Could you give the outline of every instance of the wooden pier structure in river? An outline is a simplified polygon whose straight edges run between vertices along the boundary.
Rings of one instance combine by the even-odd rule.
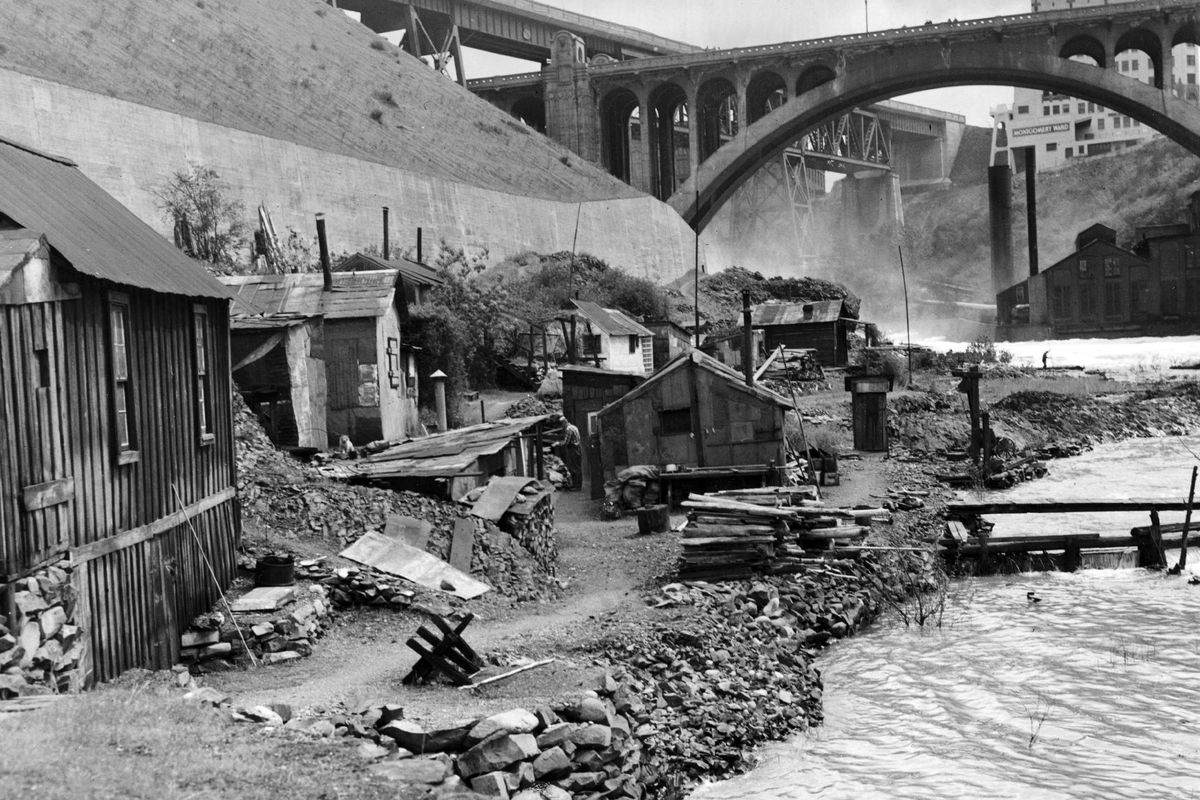
[[[1126,499],[1048,501],[988,501],[951,503],[947,505],[947,529],[943,541],[947,560],[970,559],[976,561],[976,574],[989,574],[999,566],[1002,571],[1053,569],[1070,572],[1080,568],[1085,556],[1102,556],[1119,559],[1136,548],[1136,566],[1148,568],[1165,568],[1165,549],[1182,547],[1188,539],[1189,522],[1162,525],[1158,513],[1165,511],[1190,511],[1194,502],[1188,499],[1144,498]],[[1150,525],[1132,528],[1128,534],[1108,534],[1084,533],[1005,537],[991,537],[981,515],[1131,512],[1144,511],[1150,513]]]

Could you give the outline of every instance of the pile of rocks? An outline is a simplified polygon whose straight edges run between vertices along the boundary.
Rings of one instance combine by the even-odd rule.
[[[388,606],[398,608],[406,608],[411,605],[416,592],[402,587],[400,579],[367,568],[347,567],[334,568],[318,560],[304,560],[297,564],[297,576],[317,583],[324,588],[333,607],[340,608],[359,606]]]
[[[69,569],[61,565],[50,565],[12,584],[14,614],[0,616],[0,699],[52,692],[78,691],[83,686],[82,661],[87,643],[82,629],[73,624],[76,602]]]
[[[562,404],[561,399],[541,398],[532,395],[528,395],[511,404],[502,415],[506,418],[514,419],[558,413],[562,412]]]
[[[222,671],[250,661],[250,653],[258,663],[268,665],[297,659],[311,655],[315,641],[324,634],[330,613],[330,602],[324,586],[317,584],[306,589],[307,598],[296,604],[286,613],[274,617],[240,620],[236,623],[217,611],[198,618],[181,637],[181,662],[196,672]]]

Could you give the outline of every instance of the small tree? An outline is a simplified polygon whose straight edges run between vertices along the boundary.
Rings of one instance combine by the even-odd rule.
[[[155,192],[159,207],[166,219],[174,224],[177,244],[192,256],[215,265],[228,268],[234,265],[237,252],[245,243],[246,226],[244,208],[239,201],[227,199],[227,186],[220,181],[218,174],[213,168],[190,162],[186,170],[175,172],[162,189]]]

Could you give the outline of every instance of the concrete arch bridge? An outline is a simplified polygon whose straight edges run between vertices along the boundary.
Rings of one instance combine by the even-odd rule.
[[[1168,0],[1164,2],[1136,2],[936,24],[807,41],[619,60],[603,54],[588,57],[583,39],[565,30],[556,34],[548,65],[538,74],[469,82],[469,87],[502,106],[541,96],[545,111],[545,130],[550,136],[668,202],[699,232],[752,174],[824,124],[881,100],[914,91],[960,85],[1008,85],[1035,88],[1092,101],[1143,122],[1200,155],[1200,108],[1175,97],[1170,49],[1180,44],[1200,44],[1200,3]],[[1154,67],[1154,82],[1145,84],[1116,71],[1116,56],[1127,51],[1142,51]]]

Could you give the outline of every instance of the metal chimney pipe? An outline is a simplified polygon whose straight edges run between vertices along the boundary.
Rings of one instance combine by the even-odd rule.
[[[422,231],[422,227],[417,227],[416,254],[416,261],[423,264]]]
[[[320,257],[321,266],[323,274],[323,288],[325,292],[331,292],[333,288],[332,274],[329,254],[328,250],[324,214],[322,213],[316,213],[316,223]]]
[[[742,294],[743,304],[743,328],[742,359],[746,385],[750,387],[754,387],[754,376],[755,368],[753,354],[753,334],[751,324],[752,313],[750,303],[750,290],[743,290]]]
[[[389,207],[383,205],[382,210],[383,233],[382,246],[382,256],[384,260],[389,260],[390,254],[389,229]]]

